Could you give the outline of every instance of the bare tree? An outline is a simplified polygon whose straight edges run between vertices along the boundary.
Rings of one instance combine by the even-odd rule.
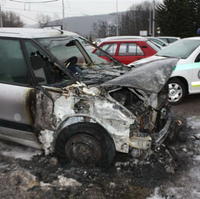
[[[149,24],[149,17],[152,7],[151,3],[147,2],[144,2],[135,6],[131,6],[129,10],[123,14],[122,14],[121,18],[120,29],[120,35],[139,35],[139,31],[142,30],[148,30]]]
[[[112,36],[116,34],[116,25],[112,24],[109,24],[105,21],[98,21],[98,22],[93,24],[93,29],[95,33],[95,36],[98,38],[103,38],[108,36]]]
[[[10,12],[3,12],[2,15],[3,27],[23,27],[24,25],[24,23],[23,22],[17,14],[13,12],[9,11]]]
[[[48,25],[51,20],[51,17],[48,15],[39,15],[37,18],[38,23],[40,28],[42,28]]]

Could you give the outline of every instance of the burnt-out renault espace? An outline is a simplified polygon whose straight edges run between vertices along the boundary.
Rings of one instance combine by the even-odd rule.
[[[115,155],[115,152],[130,153],[135,157],[144,156],[160,145],[169,135],[172,123],[167,104],[168,94],[166,84],[177,61],[176,59],[167,59],[163,67],[163,62],[152,67],[150,62],[145,66],[133,70],[115,61],[109,63],[93,54],[91,49],[86,40],[74,33],[50,29],[30,29],[0,28],[0,138],[42,149],[48,154],[53,153],[61,160],[83,164],[107,165],[111,163]]]

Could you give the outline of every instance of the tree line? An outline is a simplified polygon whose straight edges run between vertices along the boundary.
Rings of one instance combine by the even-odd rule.
[[[200,0],[163,0],[163,3],[157,3],[155,9],[155,25],[156,23],[155,34],[158,35],[162,35],[184,37],[194,36],[197,35],[197,29],[200,28]],[[126,12],[120,14],[119,35],[139,35],[140,30],[147,30],[150,37],[152,33],[151,27],[152,19],[152,13],[153,7],[152,2],[147,1],[142,3],[135,6],[130,7]],[[93,29],[96,37],[104,37],[116,35],[116,24],[109,24],[105,21],[99,21],[93,25]]]

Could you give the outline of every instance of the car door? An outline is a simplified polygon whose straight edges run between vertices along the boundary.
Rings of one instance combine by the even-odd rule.
[[[27,62],[25,58],[24,50],[22,47],[22,42],[18,39],[0,38],[0,138],[13,141],[19,143],[38,148],[41,148],[34,133],[32,112],[31,111],[31,95],[34,88],[32,82],[32,76],[29,69]]]
[[[28,69],[28,67],[25,59],[20,40],[16,39],[8,39],[0,38],[0,126],[5,126],[27,128],[32,125],[32,119],[28,103],[30,93],[33,88],[32,86],[31,75]]]
[[[144,53],[143,51],[137,43],[131,42],[120,42],[118,50],[115,58],[121,62],[125,64],[128,64],[134,61],[144,58]]]
[[[194,62],[190,65],[191,69],[189,69],[188,74],[189,85],[190,93],[200,93],[200,51],[195,57],[195,58]]]
[[[200,47],[199,47],[194,51],[185,59],[180,59],[177,63],[176,67],[173,73],[172,72],[172,77],[180,77],[186,80],[187,85],[189,94],[198,93],[200,93]]]

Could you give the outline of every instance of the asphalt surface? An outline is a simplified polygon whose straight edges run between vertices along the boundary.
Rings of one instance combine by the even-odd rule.
[[[185,98],[182,103],[175,106],[172,106],[172,110],[179,115],[185,117],[192,116],[196,116],[200,115],[200,94],[196,94],[194,95],[190,95],[186,97]]]

